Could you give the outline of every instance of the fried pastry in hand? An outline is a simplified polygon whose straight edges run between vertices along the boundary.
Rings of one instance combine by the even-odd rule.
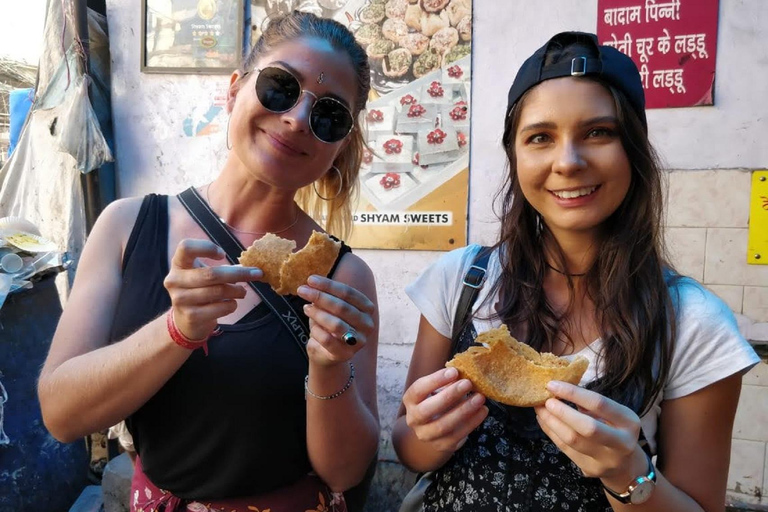
[[[314,231],[305,246],[300,251],[290,254],[283,264],[280,270],[280,288],[275,290],[280,295],[291,294],[295,295],[299,286],[306,284],[308,278],[314,274],[325,276],[329,273],[338,256],[341,246],[340,242],[335,241],[326,234]]]
[[[280,288],[280,270],[283,263],[292,253],[296,246],[295,241],[284,239],[272,233],[267,233],[262,238],[255,240],[247,250],[242,252],[239,261],[243,266],[256,267],[261,269],[264,274],[264,280],[275,290]]]
[[[296,294],[298,287],[306,283],[309,276],[315,274],[325,276],[329,273],[338,256],[341,244],[326,234],[314,230],[305,247],[295,253],[291,252],[296,248],[296,243],[292,240],[284,239],[271,233],[254,242],[248,249],[242,252],[238,262],[245,266],[259,267],[264,273],[264,280],[280,295]]]
[[[472,382],[476,391],[498,402],[519,407],[529,407],[541,405],[549,398],[553,396],[546,388],[547,383],[552,380],[563,381],[578,385],[589,364],[585,357],[579,356],[570,361],[549,353],[540,353],[531,347],[514,339],[505,326],[480,333],[475,342],[485,346],[474,346],[456,355],[446,363],[446,367],[455,367],[462,378],[467,378]]]

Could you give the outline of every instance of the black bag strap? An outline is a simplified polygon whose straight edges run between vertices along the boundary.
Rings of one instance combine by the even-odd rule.
[[[245,249],[239,241],[223,224],[219,218],[200,196],[193,186],[178,195],[180,201],[213,242],[225,251],[230,264],[238,264],[240,255]],[[296,342],[305,358],[308,358],[306,348],[309,336],[309,329],[302,318],[284,296],[278,295],[267,283],[251,281],[250,285],[268,307],[282,322]]]
[[[458,303],[453,323],[452,336],[451,357],[456,354],[461,334],[465,326],[472,307],[486,279],[486,271],[489,259],[492,251],[489,247],[481,246],[472,264],[463,278],[463,288]]]

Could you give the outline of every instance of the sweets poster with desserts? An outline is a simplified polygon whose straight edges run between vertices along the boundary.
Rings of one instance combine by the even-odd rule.
[[[472,0],[252,0],[252,33],[254,42],[271,18],[297,9],[336,19],[350,28],[367,52],[371,66],[371,91],[367,108],[360,115],[368,146],[360,172],[360,196],[354,215],[354,229],[348,244],[358,248],[448,250],[465,245],[467,240],[470,123]]]

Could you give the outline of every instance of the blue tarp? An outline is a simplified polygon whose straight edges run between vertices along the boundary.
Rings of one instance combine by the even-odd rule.
[[[29,88],[17,89],[10,92],[9,97],[10,131],[10,143],[8,153],[9,158],[18,141],[22,129],[34,99],[34,89]]]

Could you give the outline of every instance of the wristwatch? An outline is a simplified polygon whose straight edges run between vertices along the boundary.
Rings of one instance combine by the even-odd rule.
[[[606,492],[622,504],[628,504],[637,505],[646,502],[650,497],[655,488],[656,480],[656,473],[650,455],[646,453],[648,464],[648,470],[647,475],[640,476],[634,479],[629,485],[627,489],[624,493],[618,493],[603,485]]]

